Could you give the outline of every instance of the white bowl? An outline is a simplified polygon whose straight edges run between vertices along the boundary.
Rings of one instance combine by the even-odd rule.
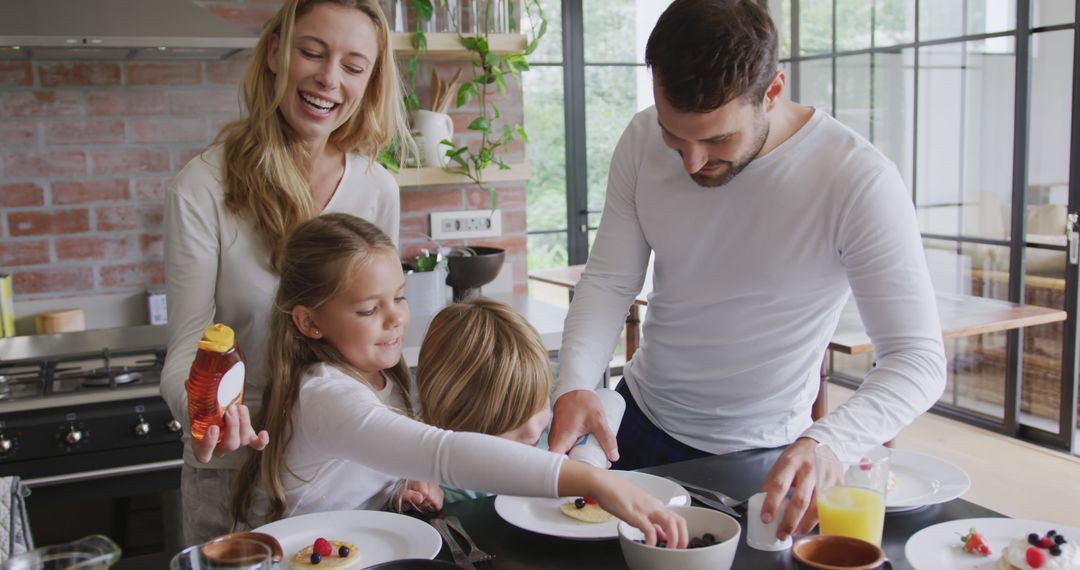
[[[677,568],[681,570],[730,570],[739,544],[741,526],[735,519],[723,513],[705,508],[689,506],[671,506],[671,510],[686,519],[690,537],[700,538],[706,533],[711,533],[716,539],[716,544],[696,549],[671,549],[645,545],[635,541],[643,539],[641,531],[625,522],[619,522],[618,527],[620,545],[625,561],[631,570],[649,570],[665,568]]]

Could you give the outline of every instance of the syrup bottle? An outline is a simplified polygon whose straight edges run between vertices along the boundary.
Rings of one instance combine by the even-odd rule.
[[[212,425],[223,427],[223,417],[229,406],[243,403],[245,383],[245,365],[243,355],[236,343],[234,331],[224,324],[215,324],[205,329],[203,338],[198,342],[198,350],[186,382],[191,434],[195,440],[202,441],[208,428]]]

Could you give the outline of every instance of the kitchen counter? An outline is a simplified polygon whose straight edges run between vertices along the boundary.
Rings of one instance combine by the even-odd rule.
[[[80,356],[97,356],[106,347],[115,352],[142,349],[165,349],[168,340],[167,326],[137,326],[43,335],[29,335],[0,339],[0,361],[8,362],[37,359],[63,354],[66,358]],[[526,295],[503,293],[495,293],[487,296],[508,303],[517,312],[525,317],[539,332],[545,347],[548,351],[558,350],[561,344],[563,324],[567,311],[563,308],[534,299]],[[403,345],[403,354],[410,367],[416,366],[422,340],[433,314],[414,314]]]
[[[84,356],[98,356],[105,347],[114,352],[140,350],[164,350],[168,339],[166,326],[142,325],[75,332],[19,336],[0,339],[0,361],[9,363],[16,361],[41,359],[62,355],[67,359]]]

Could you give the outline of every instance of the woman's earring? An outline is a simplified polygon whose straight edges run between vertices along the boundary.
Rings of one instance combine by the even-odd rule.
[[[317,338],[321,338],[321,332],[318,328],[314,328],[313,331],[314,336]]]

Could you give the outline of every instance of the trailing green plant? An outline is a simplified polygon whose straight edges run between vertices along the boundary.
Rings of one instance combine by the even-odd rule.
[[[479,31],[475,36],[457,35],[462,44],[473,56],[469,59],[473,69],[473,78],[463,83],[458,90],[456,104],[457,108],[463,107],[475,99],[479,107],[479,115],[470,122],[466,129],[481,134],[481,142],[473,147],[466,145],[457,146],[449,139],[440,142],[448,148],[446,154],[453,164],[446,169],[464,175],[480,188],[488,192],[493,210],[496,206],[496,190],[485,183],[484,173],[493,165],[504,171],[511,168],[500,155],[517,136],[527,144],[528,134],[520,123],[500,125],[501,111],[489,97],[496,93],[506,93],[506,75],[520,81],[520,74],[529,69],[526,57],[534,52],[547,30],[547,23],[539,0],[521,0],[522,7],[528,13],[530,26],[525,50],[498,54],[491,51],[489,40],[490,34],[485,26],[478,26]],[[492,2],[485,2],[484,22],[490,22]]]
[[[501,110],[488,98],[496,93],[505,93],[507,75],[520,82],[520,74],[530,69],[526,57],[534,53],[547,30],[547,23],[539,0],[521,0],[521,5],[528,15],[529,27],[525,50],[498,54],[491,51],[487,26],[479,25],[477,35],[466,35],[458,31],[458,39],[469,53],[473,76],[459,87],[456,98],[456,107],[460,109],[475,99],[478,103],[479,113],[466,128],[480,134],[480,143],[471,147],[467,145],[457,146],[450,140],[439,141],[447,147],[446,156],[452,161],[446,170],[463,175],[489,194],[493,210],[497,203],[497,194],[494,188],[486,185],[484,174],[493,165],[503,171],[511,168],[500,155],[516,137],[528,144],[528,134],[520,123],[509,124],[501,123]],[[404,96],[404,106],[409,113],[421,108],[416,88],[416,77],[420,57],[427,52],[427,39],[422,25],[433,17],[436,2],[444,6],[447,0],[410,0],[417,14],[415,31],[411,39],[413,51],[406,63],[405,70],[408,91]],[[399,167],[394,148],[390,148],[379,157],[379,162],[395,173]],[[491,21],[492,2],[485,1],[484,23]]]

